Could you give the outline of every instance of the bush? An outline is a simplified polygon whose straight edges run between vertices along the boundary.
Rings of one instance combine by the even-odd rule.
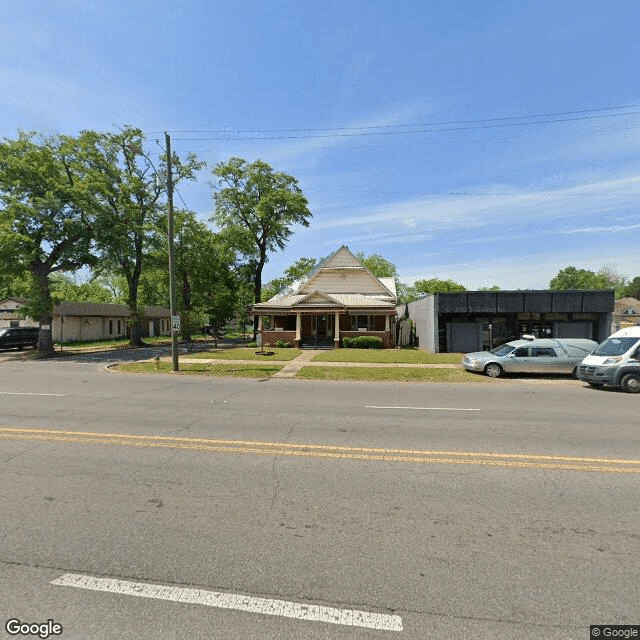
[[[246,347],[250,348],[251,347],[257,347],[257,342],[255,341],[251,341],[246,343]]]
[[[287,348],[291,347],[291,344],[289,342],[279,339],[281,340],[277,340],[275,346],[278,348]]]
[[[357,336],[355,337],[344,337],[342,340],[344,348],[373,349],[380,349],[383,345],[383,339],[377,336]]]

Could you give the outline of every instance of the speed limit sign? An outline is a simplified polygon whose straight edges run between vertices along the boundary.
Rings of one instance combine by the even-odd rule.
[[[181,327],[180,320],[180,316],[172,316],[172,330],[175,331],[180,331]]]

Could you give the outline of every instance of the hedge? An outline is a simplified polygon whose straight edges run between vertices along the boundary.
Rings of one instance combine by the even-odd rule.
[[[354,337],[346,337],[342,338],[342,346],[345,348],[370,349],[379,349],[383,347],[383,339],[377,336],[358,336]]]

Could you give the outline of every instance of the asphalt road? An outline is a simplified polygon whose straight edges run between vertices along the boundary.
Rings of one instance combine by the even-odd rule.
[[[150,638],[493,638],[588,639],[590,624],[640,624],[640,426],[638,396],[587,388],[574,380],[493,380],[486,384],[348,383],[201,378],[183,375],[145,376],[107,372],[99,355],[47,361],[0,363],[0,631],[9,619],[63,625],[63,639]]]

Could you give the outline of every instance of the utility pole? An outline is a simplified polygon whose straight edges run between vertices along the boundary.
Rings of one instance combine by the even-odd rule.
[[[170,304],[171,320],[172,352],[173,371],[179,371],[178,350],[178,334],[180,331],[180,319],[177,313],[176,306],[175,270],[174,255],[174,235],[173,212],[173,191],[172,168],[172,160],[170,136],[165,131],[166,151],[167,177],[168,213],[168,227],[167,231],[168,239]]]

